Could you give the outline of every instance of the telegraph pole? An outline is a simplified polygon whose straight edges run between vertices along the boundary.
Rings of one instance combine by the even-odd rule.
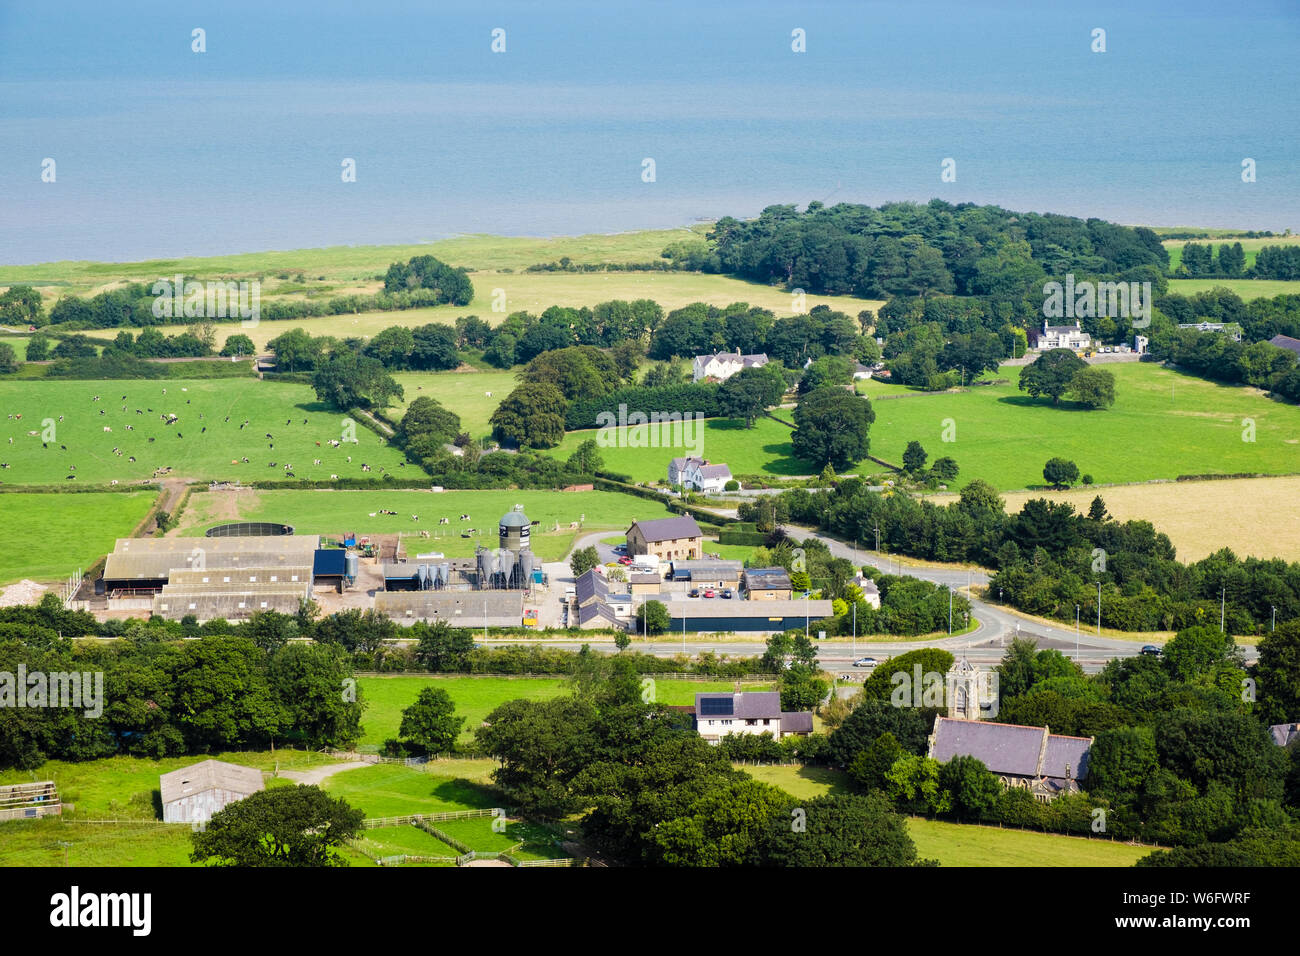
[[[1076,655],[1075,659],[1077,664],[1079,657],[1079,639],[1080,625],[1079,621],[1080,613],[1080,605],[1076,603]]]
[[[1226,586],[1221,589],[1221,633],[1226,633],[1225,627],[1226,609]]]
[[[1098,590],[1097,609],[1097,633],[1100,638],[1101,632],[1101,584],[1099,581],[1097,585]]]

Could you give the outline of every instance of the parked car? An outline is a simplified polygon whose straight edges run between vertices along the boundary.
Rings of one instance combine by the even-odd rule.
[[[869,657],[864,657],[854,661],[853,666],[856,667],[873,667],[877,666],[878,662],[875,658]]]
[[[706,598],[714,598],[716,595],[714,589],[706,589],[703,596]]]
[[[696,589],[690,589],[689,596],[692,598],[698,598],[700,595],[700,591],[697,587]]]
[[[616,553],[622,554],[626,552],[626,545],[617,545],[613,546],[612,550]]]
[[[1147,656],[1160,656],[1162,652],[1160,647],[1153,645],[1144,645],[1141,649],[1140,654]]]
[[[733,591],[729,588],[724,588],[721,594],[722,598],[727,599],[733,598]]]
[[[630,557],[625,555],[619,559],[618,563],[622,565],[629,565],[633,563],[633,559]]]

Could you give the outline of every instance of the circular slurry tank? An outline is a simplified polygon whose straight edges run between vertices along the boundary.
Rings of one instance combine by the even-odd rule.
[[[222,537],[258,536],[285,536],[294,534],[294,527],[290,525],[267,522],[241,522],[215,526],[206,530],[205,537],[213,538]]]

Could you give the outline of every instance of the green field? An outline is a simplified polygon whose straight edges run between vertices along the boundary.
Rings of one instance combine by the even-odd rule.
[[[127,537],[148,512],[157,494],[153,490],[126,493],[96,492],[69,494],[7,493],[0,496],[0,505],[11,540],[22,543],[23,547],[10,547],[0,553],[0,586],[23,578],[43,581],[67,578],[79,567],[88,568],[113,547],[116,537]]]
[[[431,686],[446,690],[455,704],[457,714],[467,717],[461,737],[462,742],[470,740],[474,731],[493,709],[509,700],[520,699],[543,700],[563,695],[570,689],[566,678],[462,677],[442,677],[435,675],[416,676],[364,677],[358,681],[368,705],[362,717],[364,735],[357,745],[362,750],[377,750],[386,739],[397,737],[402,710],[414,702],[423,688]],[[670,705],[693,704],[696,693],[732,690],[733,681],[698,681],[655,679],[654,693],[656,701]],[[755,684],[748,690],[770,689],[766,684]]]
[[[1195,230],[1217,234],[1215,239],[1173,240],[1164,240],[1162,244],[1170,255],[1170,269],[1177,269],[1181,263],[1183,246],[1190,242],[1204,246],[1211,245],[1217,254],[1218,247],[1224,244],[1231,246],[1239,242],[1244,252],[1246,269],[1253,267],[1259,250],[1265,246],[1277,246],[1294,244],[1300,241],[1300,235],[1251,238],[1238,238],[1221,234],[1232,230],[1201,230]]]
[[[708,419],[697,434],[693,422],[688,436],[693,442],[682,443],[681,430],[665,426],[661,431],[647,427],[644,440],[657,442],[660,447],[627,447],[629,429],[617,429],[618,446],[600,448],[606,471],[630,475],[636,481],[666,481],[669,459],[690,454],[701,455],[713,463],[726,463],[734,475],[763,473],[784,476],[815,474],[821,470],[793,457],[790,441],[790,429],[773,419],[758,419],[753,429],[745,429],[742,421],[726,419]],[[598,430],[568,432],[560,445],[546,453],[562,459],[568,458],[582,441],[597,437]],[[698,444],[687,447],[698,438]],[[782,410],[784,417],[790,410]]]
[[[329,793],[363,810],[368,818],[377,818],[489,808],[500,805],[500,797],[489,783],[489,775],[497,763],[491,759],[433,761],[420,768],[391,763],[372,765],[344,771],[327,778],[322,786]]]
[[[328,480],[330,476],[381,479],[381,468],[400,476],[408,470],[417,478],[422,472],[402,466],[405,455],[359,423],[349,429],[358,442],[332,447],[327,442],[344,438],[344,416],[315,401],[311,388],[300,384],[245,379],[220,380],[0,382],[0,406],[17,417],[0,422],[0,456],[12,466],[2,473],[7,484],[63,484],[75,465],[77,483],[148,481],[156,469],[171,466],[171,478],[253,481],[284,479],[286,463],[298,479]],[[165,413],[176,414],[180,420],[169,427],[159,418]],[[362,464],[370,464],[371,473],[362,472]],[[247,456],[250,463],[230,463]],[[53,440],[43,439],[52,428]]]
[[[415,398],[426,396],[432,397],[460,417],[462,429],[475,438],[482,438],[490,434],[489,419],[499,404],[518,384],[514,371],[479,371],[470,372],[413,372],[395,373],[394,378],[404,389],[404,400],[388,410],[388,417],[398,421]]]
[[[497,520],[516,504],[522,504],[529,519],[540,522],[531,535],[532,550],[548,562],[566,556],[576,536],[602,530],[626,530],[633,517],[644,519],[670,516],[666,506],[609,491],[569,492],[542,490],[488,490],[435,492],[414,490],[248,490],[233,492],[198,492],[191,496],[183,521],[182,536],[199,536],[211,525],[225,521],[273,521],[291,524],[299,534],[336,534],[350,530],[362,534],[401,533],[413,535],[406,543],[407,551],[439,551],[450,557],[472,557],[476,545],[497,546]],[[462,529],[472,528],[480,532],[475,538],[461,538]],[[422,529],[431,533],[427,540],[414,535]],[[438,525],[440,517],[450,517],[449,525]],[[582,529],[569,529],[571,522],[582,522]],[[378,515],[379,510],[396,511],[396,515]],[[470,521],[459,521],[460,514],[470,514]]]
[[[1218,287],[1227,288],[1245,301],[1262,297],[1269,298],[1285,294],[1300,294],[1300,281],[1249,279],[1170,279],[1169,284],[1169,292],[1189,296]]]
[[[1082,474],[1091,473],[1097,483],[1123,483],[1188,474],[1257,472],[1275,474],[1300,471],[1300,407],[1269,400],[1253,389],[1216,384],[1149,363],[1118,363],[1105,366],[1115,374],[1117,401],[1110,409],[1094,411],[1032,398],[1017,389],[1019,368],[1004,366],[998,374],[1007,384],[975,387],[962,392],[924,393],[872,382],[862,390],[872,397],[876,418],[871,430],[871,454],[898,464],[909,440],[920,441],[932,460],[943,455],[955,457],[961,470],[958,486],[978,477],[1003,490],[1043,487],[1042,468],[1048,457],[1060,456],[1076,462]],[[1243,441],[1243,418],[1255,421],[1255,442]],[[948,419],[954,424],[956,440],[948,444],[941,440]]]
[[[1151,847],[1133,847],[1124,843],[1026,831],[939,821],[910,817],[906,825],[921,858],[937,859],[942,866],[1090,866],[1127,867],[1152,851]],[[782,789],[799,799],[812,799],[819,796],[852,792],[845,773],[834,769],[809,766],[740,766],[742,770],[754,778]]]

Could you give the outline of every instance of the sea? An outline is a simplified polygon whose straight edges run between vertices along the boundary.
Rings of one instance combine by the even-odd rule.
[[[534,0],[530,2],[276,2],[29,2],[0,1],[0,265],[88,259],[118,261],[352,244],[413,243],[472,233],[543,236],[686,227],[721,216],[752,217],[771,204],[948,200],[1141,224],[1300,231],[1300,3],[1290,0],[1142,2],[969,0],[779,3],[760,0]]]

